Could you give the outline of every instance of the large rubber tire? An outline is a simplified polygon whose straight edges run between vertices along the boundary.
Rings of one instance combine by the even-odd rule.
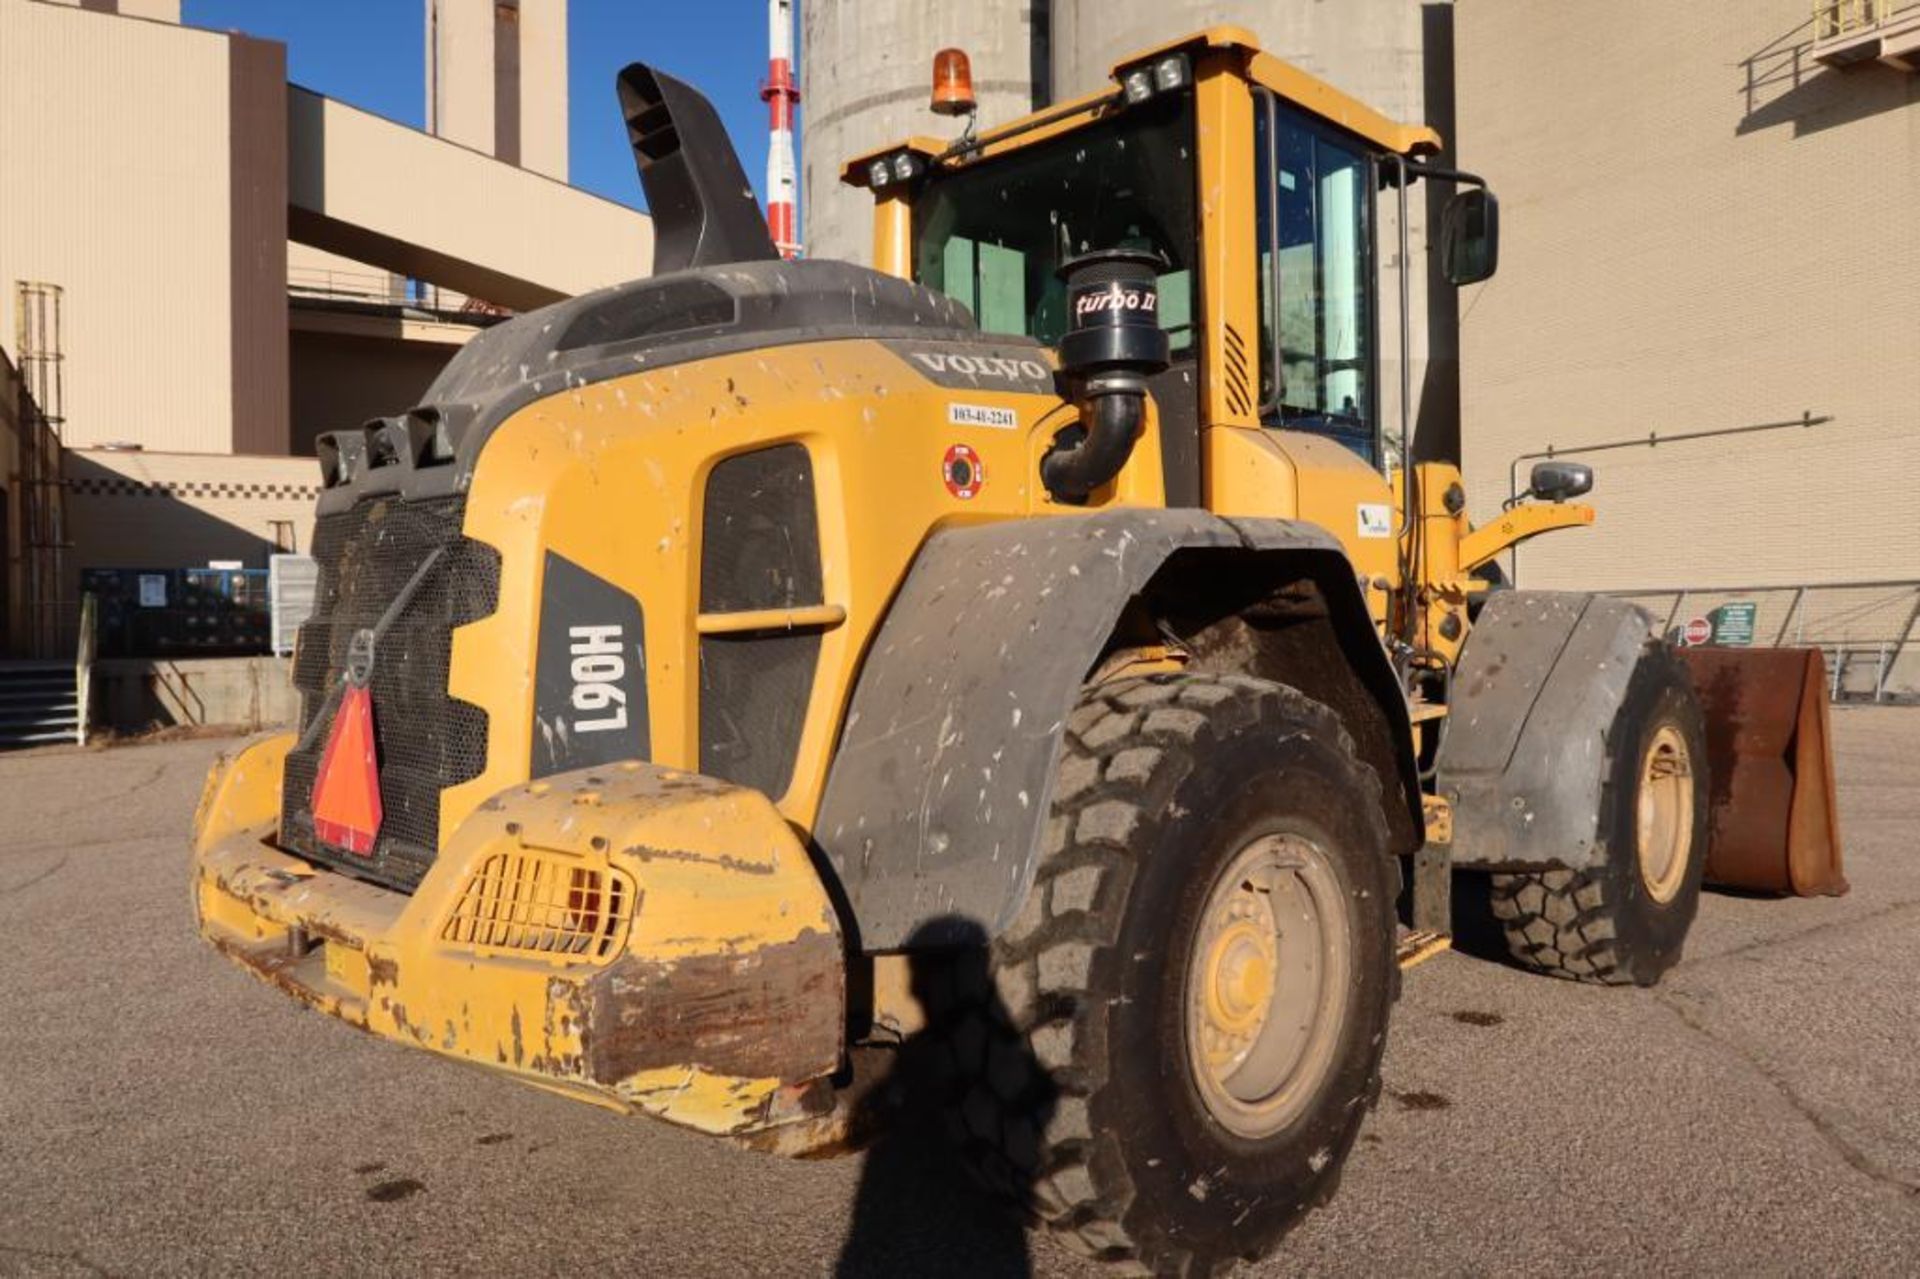
[[[1398,990],[1392,909],[1399,882],[1376,778],[1330,709],[1286,687],[1244,677],[1179,674],[1116,681],[1087,690],[1071,716],[1036,882],[1017,920],[992,945],[993,1018],[958,1055],[964,1073],[958,1129],[991,1185],[1019,1191],[1026,1207],[1074,1250],[1139,1272],[1204,1275],[1270,1251],[1289,1227],[1332,1194],[1367,1107],[1376,1101],[1388,1013]],[[1330,1026],[1296,1115],[1278,1131],[1251,1139],[1228,1130],[1208,1108],[1187,1041],[1189,963],[1202,916],[1245,850],[1281,833],[1311,841],[1329,867],[1347,977],[1339,1015],[1315,1013],[1313,1024]]]
[[[1653,985],[1678,962],[1697,910],[1707,848],[1708,784],[1704,718],[1684,665],[1669,646],[1656,640],[1648,645],[1630,680],[1626,696],[1604,738],[1607,750],[1599,827],[1605,860],[1597,869],[1491,875],[1490,904],[1516,961],[1540,972],[1589,983]],[[1642,872],[1637,821],[1649,752],[1658,741],[1673,742],[1683,743],[1691,786],[1690,835],[1670,896],[1661,901]]]

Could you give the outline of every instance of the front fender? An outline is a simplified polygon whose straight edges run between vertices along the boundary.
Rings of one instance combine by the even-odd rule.
[[[835,872],[860,947],[869,953],[944,942],[941,927],[976,924],[995,935],[1014,919],[1033,881],[1067,715],[1124,610],[1178,551],[1211,550],[1295,555],[1312,566],[1331,607],[1352,624],[1342,643],[1370,696],[1378,699],[1401,752],[1401,795],[1419,812],[1403,703],[1339,542],[1314,524],[1277,520],[1228,520],[1200,510],[1122,509],[1080,516],[941,529],[925,543],[865,659],[826,785],[813,837]]]

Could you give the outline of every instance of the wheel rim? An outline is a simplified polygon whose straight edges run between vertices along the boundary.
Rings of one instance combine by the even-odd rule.
[[[1307,837],[1278,833],[1257,839],[1237,853],[1216,881],[1202,913],[1187,967],[1186,1036],[1189,1062],[1205,1106],[1213,1118],[1240,1137],[1262,1138],[1283,1130],[1302,1114],[1330,1070],[1346,1008],[1350,965],[1350,932],[1343,890],[1326,853]]]
[[[1690,757],[1685,740],[1673,726],[1661,726],[1652,737],[1643,756],[1637,804],[1637,847],[1641,877],[1648,893],[1655,901],[1665,904],[1676,897],[1686,877],[1693,830],[1693,790]]]

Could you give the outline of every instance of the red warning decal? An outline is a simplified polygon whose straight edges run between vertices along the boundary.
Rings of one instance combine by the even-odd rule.
[[[947,449],[942,464],[942,476],[946,489],[953,497],[963,500],[970,500],[980,491],[986,480],[984,462],[973,448],[964,444],[954,444]]]

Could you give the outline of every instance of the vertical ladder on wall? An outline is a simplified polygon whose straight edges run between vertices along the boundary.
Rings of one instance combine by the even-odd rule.
[[[61,496],[62,474],[61,445],[64,423],[63,289],[58,285],[36,281],[17,281],[15,299],[15,350],[26,399],[20,424],[21,452],[19,462],[24,603],[31,616],[25,635],[27,653],[43,658],[57,657],[63,634],[59,609],[62,580],[62,557],[66,542]]]

